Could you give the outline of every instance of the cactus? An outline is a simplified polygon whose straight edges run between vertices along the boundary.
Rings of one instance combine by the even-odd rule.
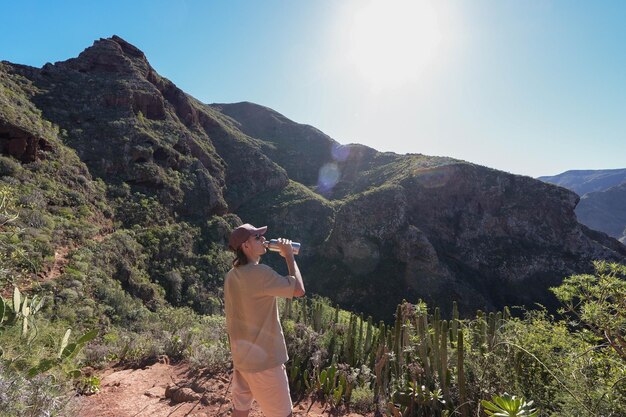
[[[366,354],[364,348],[364,323],[363,316],[364,315],[360,314],[359,319],[359,324],[358,341],[356,347],[355,354],[359,360],[354,364],[360,364],[364,362],[364,357]]]
[[[458,303],[455,301],[453,301],[453,304],[452,319],[450,323],[450,339],[452,343],[456,343],[457,332],[458,330],[459,318]]]
[[[303,375],[303,380],[307,391],[309,391],[311,388],[311,384],[310,377],[308,369],[305,369]]]
[[[60,358],[62,357],[64,351],[68,345],[69,341],[69,338],[71,334],[71,329],[67,329],[61,341],[60,348],[57,357]]]
[[[431,365],[434,374],[436,372],[441,379],[440,360],[440,348],[441,328],[440,311],[437,307],[433,316],[433,320],[432,327],[434,331],[432,336],[431,353],[430,357],[431,359]]]
[[[503,318],[503,320],[507,320],[510,319],[511,316],[509,307],[507,306],[505,306],[502,312]]]
[[[288,373],[289,377],[289,383],[291,387],[295,390],[293,391],[297,393],[301,391],[302,380],[299,378],[301,369],[301,360],[296,357],[291,365]]]
[[[306,299],[305,299],[303,300],[302,301],[302,323],[306,324],[310,324],[308,322],[309,314],[306,303]]]
[[[336,376],[337,369],[333,363],[330,367],[325,369],[320,372],[319,377],[316,383],[316,387],[324,397],[328,398],[332,394],[336,388],[336,384],[337,380]]]
[[[378,349],[376,356],[374,369],[376,377],[375,384],[376,382],[376,394],[377,398],[384,397],[384,391],[386,386],[384,378],[385,373],[384,371],[387,365],[388,361],[388,351],[385,345],[381,344]]]
[[[491,312],[490,312],[488,317],[487,338],[489,350],[491,350],[495,344],[496,336],[497,322],[495,313]]]
[[[293,300],[291,299],[286,299],[285,302],[283,312],[283,317],[287,319],[292,319],[292,306]]]
[[[313,330],[319,333],[322,328],[323,305],[321,301],[315,301],[313,305],[312,313],[313,317],[312,318],[312,322]]]
[[[15,314],[19,313],[20,309],[21,301],[21,294],[18,288],[16,287],[14,288],[13,299],[13,310]]]
[[[396,356],[397,360],[395,364],[395,373],[399,374],[402,364],[402,348],[401,344],[402,340],[402,304],[398,304],[396,310],[395,318],[396,317],[394,326],[392,344],[390,344],[392,350]],[[404,300],[403,303],[407,303]]]
[[[354,314],[350,314],[350,316],[346,332],[346,342],[344,346],[344,358],[349,365],[354,366],[355,361],[356,335],[356,317]]]
[[[372,344],[373,333],[372,318],[371,316],[368,316],[364,345],[363,350],[363,356],[366,357],[370,352]]]
[[[31,315],[33,315],[40,311],[40,310],[43,306],[45,299],[45,297],[42,297],[36,305],[35,303],[37,299],[37,296],[34,296],[31,302]]]
[[[69,338],[71,333],[71,329],[68,329],[61,340],[59,352],[56,358],[50,359],[42,359],[38,365],[29,369],[27,376],[31,378],[52,368],[61,365],[64,361],[68,361],[72,359],[81,351],[85,344],[94,339],[98,334],[98,330],[95,329],[83,335],[75,343],[69,343]],[[80,375],[80,371],[72,370],[67,373],[68,376],[73,378]]]
[[[349,330],[351,335],[352,340],[352,344],[349,351],[349,363],[351,366],[355,366],[358,358],[357,353],[358,349],[357,345],[358,341],[358,335],[357,326],[359,317],[355,315],[351,315],[350,328]]]
[[[449,402],[448,371],[448,363],[447,346],[448,322],[444,319],[441,324],[442,328],[441,332],[440,361],[439,371],[440,383],[442,388],[444,399]]]
[[[26,337],[27,335],[29,326],[30,308],[28,304],[28,297],[26,296],[23,301],[22,304],[21,308],[22,324],[22,337]]]
[[[427,380],[431,380],[431,369],[429,365],[429,345],[430,337],[428,333],[428,329],[427,314],[421,314],[417,320],[417,327],[419,342],[418,350],[418,354],[423,365],[424,373]]]
[[[467,392],[464,371],[464,347],[463,332],[460,328],[457,335],[457,380],[459,392],[459,408],[461,412],[461,417],[469,417],[469,407],[467,401]]]
[[[480,348],[481,353],[485,353],[485,350],[487,346],[487,326],[483,311],[477,309],[476,316],[476,327],[474,333],[474,339],[476,343]]]

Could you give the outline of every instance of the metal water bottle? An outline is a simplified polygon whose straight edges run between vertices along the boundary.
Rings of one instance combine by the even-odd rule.
[[[269,250],[279,252],[278,240],[276,239],[272,239],[264,242],[265,247]],[[297,242],[291,242],[292,247],[294,256],[295,255],[299,255],[298,254],[300,250],[301,244]]]

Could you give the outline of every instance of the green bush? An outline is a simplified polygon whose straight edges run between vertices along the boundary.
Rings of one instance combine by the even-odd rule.
[[[357,386],[352,392],[351,397],[349,403],[351,409],[357,412],[362,413],[366,413],[370,412],[374,410],[375,400],[374,393],[372,389],[366,386]]]
[[[16,174],[20,169],[20,165],[15,159],[1,155],[0,156],[0,177],[5,176],[12,176]]]

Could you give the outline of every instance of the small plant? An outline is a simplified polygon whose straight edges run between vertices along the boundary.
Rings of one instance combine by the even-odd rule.
[[[357,386],[353,391],[349,402],[351,409],[357,412],[366,413],[373,410],[375,401],[374,397],[374,393],[372,389],[366,386]]]
[[[532,407],[533,401],[526,401],[523,397],[517,398],[516,396],[512,396],[505,392],[502,396],[492,396],[492,402],[485,400],[481,401],[482,406],[485,408],[485,412],[488,416],[501,417],[533,417],[538,415],[538,410]]]
[[[83,348],[85,344],[94,339],[98,334],[98,330],[96,329],[89,332],[80,337],[76,342],[69,343],[69,339],[71,334],[71,329],[68,329],[61,341],[59,352],[56,358],[50,358],[42,359],[37,366],[30,368],[27,374],[30,378],[47,371],[56,366],[60,366],[65,363],[69,363]],[[80,369],[72,369],[66,372],[69,377],[76,378],[81,375]]]
[[[80,394],[85,395],[90,395],[98,393],[100,390],[100,385],[101,381],[100,378],[94,375],[95,376],[89,376],[81,378],[76,385],[76,389]]]

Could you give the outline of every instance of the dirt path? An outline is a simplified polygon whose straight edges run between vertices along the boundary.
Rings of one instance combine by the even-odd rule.
[[[68,263],[67,257],[71,249],[69,246],[59,247],[55,252],[54,261],[52,268],[46,276],[39,282],[43,282],[56,279],[61,276],[64,271],[65,267]]]
[[[101,388],[99,393],[79,399],[79,417],[184,417],[211,417],[230,416],[231,410],[229,384],[229,374],[193,377],[185,364],[170,365],[158,363],[142,369],[108,370],[101,375]],[[307,416],[314,417],[340,416],[349,417],[364,417],[360,414],[352,413],[332,413],[322,404],[306,399],[294,404],[294,416],[301,417]],[[249,417],[264,417],[255,402]]]
[[[37,274],[38,275],[32,274],[18,287],[21,293],[27,293],[32,289],[34,285],[58,278],[63,273],[64,269],[68,262],[67,257],[71,249],[69,246],[64,246],[55,250],[53,265],[46,271],[42,271]],[[13,287],[7,287],[2,289],[0,295],[5,299],[10,299],[13,294]]]
[[[23,282],[19,283],[18,287],[22,293],[27,293],[36,285],[59,278],[63,273],[69,261],[67,256],[77,247],[71,246],[62,246],[55,249],[54,258],[52,265],[36,274],[32,274]],[[94,241],[101,242],[107,238],[114,231],[112,222],[108,219],[102,226],[99,232],[91,238]],[[12,298],[13,290],[12,286],[0,289],[0,294],[3,298],[8,299]]]

